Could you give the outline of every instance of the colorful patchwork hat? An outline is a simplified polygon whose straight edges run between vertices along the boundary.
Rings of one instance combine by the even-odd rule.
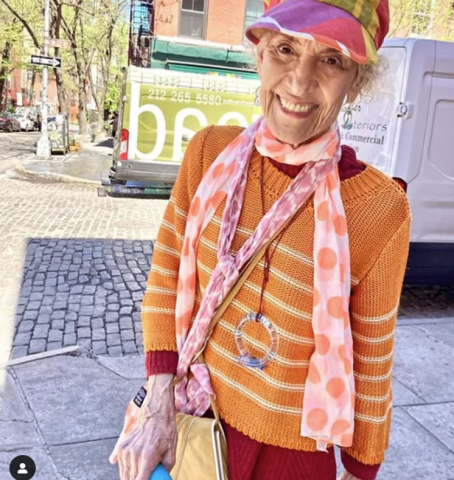
[[[378,50],[381,46],[389,29],[389,5],[388,0],[265,0],[265,14],[246,29],[246,37],[254,44],[258,44],[260,36],[259,32],[267,29],[293,36],[314,40],[332,47],[348,56],[360,64],[375,64],[378,60]]]

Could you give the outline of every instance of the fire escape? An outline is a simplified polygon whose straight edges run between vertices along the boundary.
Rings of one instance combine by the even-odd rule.
[[[154,0],[131,0],[130,22],[129,43],[129,65],[140,67],[150,67],[151,63],[152,43],[154,18],[153,14],[154,10]]]

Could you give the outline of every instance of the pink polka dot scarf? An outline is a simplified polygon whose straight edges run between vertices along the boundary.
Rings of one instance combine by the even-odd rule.
[[[209,394],[214,395],[206,365],[193,360],[207,342],[207,332],[214,313],[235,283],[243,266],[314,192],[315,221],[314,254],[313,326],[315,345],[305,386],[302,414],[301,435],[317,440],[317,449],[325,451],[328,444],[335,444],[345,447],[351,446],[354,426],[354,408],[353,347],[349,316],[350,278],[350,257],[346,219],[340,192],[340,182],[337,165],[341,155],[339,130],[336,124],[325,134],[310,144],[295,149],[276,140],[268,128],[263,116],[241,134],[219,155],[202,180],[192,201],[188,215],[180,267],[176,308],[176,327],[179,356],[177,376],[180,380],[175,389],[176,410],[201,416],[209,409]],[[286,191],[262,219],[256,229],[234,257],[228,253],[239,221],[247,179],[248,165],[255,146],[264,157],[270,157],[280,162],[296,165],[307,164],[292,182]],[[226,200],[218,243],[218,261],[207,286],[198,312],[190,328],[196,293],[197,248],[203,231],[224,199]],[[189,370],[193,374],[189,380]]]

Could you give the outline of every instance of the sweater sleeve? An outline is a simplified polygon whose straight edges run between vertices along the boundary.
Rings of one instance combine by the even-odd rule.
[[[148,278],[146,290],[143,300],[141,316],[142,320],[145,352],[154,351],[160,351],[177,352],[175,328],[175,313],[180,257],[182,249],[186,225],[187,214],[193,197],[202,177],[202,153],[205,137],[209,129],[204,129],[196,134],[188,146],[175,184],[162,221],[154,247],[151,269]]]
[[[391,421],[392,403],[392,371],[395,331],[399,302],[408,255],[411,216],[405,199],[403,220],[397,230],[393,235],[369,272],[352,291],[350,309],[354,351],[354,373],[356,389],[355,414],[355,426],[352,447],[342,449],[350,457],[365,465],[377,465],[383,462],[385,451],[388,447]],[[375,475],[358,477],[362,480],[373,480]],[[343,461],[347,471],[353,462]],[[355,472],[349,472],[355,476]]]
[[[151,375],[166,374],[170,374],[175,375],[176,373],[178,362],[178,353],[171,351],[148,351],[145,356],[146,378],[148,379]]]

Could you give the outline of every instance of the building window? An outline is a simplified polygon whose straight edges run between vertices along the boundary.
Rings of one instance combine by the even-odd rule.
[[[205,8],[206,0],[182,0],[180,24],[180,36],[201,39],[205,39]]]
[[[411,32],[411,36],[415,37],[424,38],[429,38],[432,36],[433,26],[435,14],[436,0],[414,0],[414,7],[412,19]]]
[[[264,0],[247,0],[246,5],[245,28],[245,29],[253,23],[264,14]]]

